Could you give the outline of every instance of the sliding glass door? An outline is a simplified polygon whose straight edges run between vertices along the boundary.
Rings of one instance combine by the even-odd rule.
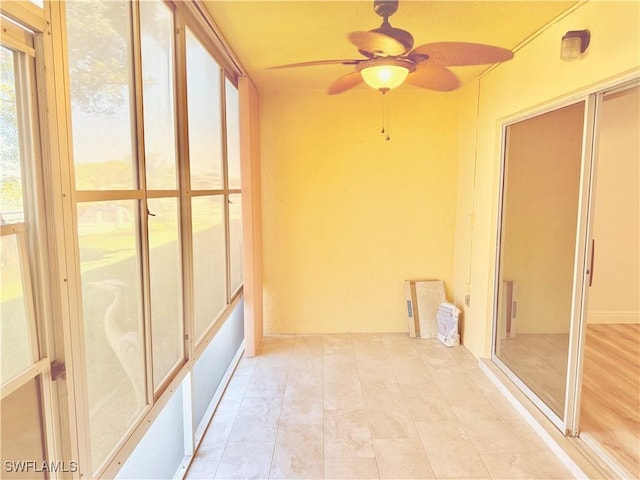
[[[493,360],[534,403],[564,433],[577,438],[616,474],[635,478],[640,467],[637,449],[640,418],[638,371],[638,246],[638,80],[589,94],[581,100],[504,124],[494,311]]]
[[[563,429],[567,412],[568,378],[572,324],[576,317],[576,298],[580,293],[580,281],[574,281],[579,262],[581,196],[585,115],[588,109],[585,100],[506,125],[504,132],[504,149],[498,267],[495,313],[495,360],[556,424]]]

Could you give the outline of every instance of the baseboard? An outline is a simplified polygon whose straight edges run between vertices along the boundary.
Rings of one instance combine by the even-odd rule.
[[[640,324],[640,312],[634,311],[613,311],[609,312],[601,311],[595,311],[587,313],[587,324]]]

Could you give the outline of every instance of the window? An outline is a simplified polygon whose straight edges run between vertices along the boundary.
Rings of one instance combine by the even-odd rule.
[[[191,189],[203,191],[223,188],[222,167],[222,132],[220,122],[220,83],[221,69],[211,55],[188,28],[186,37],[187,61],[187,88],[189,132],[189,158],[191,178]]]
[[[225,83],[225,97],[226,103],[225,107],[227,159],[227,182],[229,190],[228,210],[229,226],[229,232],[230,280],[230,290],[233,295],[243,284],[243,248],[242,225],[242,200],[241,189],[240,150],[239,100],[237,88],[227,79]]]
[[[24,134],[19,128],[16,68],[25,54],[3,47],[0,50],[2,96],[1,113],[2,136],[0,164],[0,209],[2,234],[0,238],[2,299],[0,305],[1,321],[1,379],[4,383],[31,365],[35,354],[30,337],[30,330],[35,322],[32,301],[29,294],[31,287],[26,232],[23,178],[24,158]]]
[[[194,338],[199,341],[224,308],[227,302],[225,235],[225,217],[222,169],[222,138],[220,89],[221,70],[211,55],[188,28],[186,39],[189,151],[191,190],[192,245],[194,262],[193,277],[194,299]]]
[[[145,171],[148,217],[148,226],[152,347],[154,389],[158,389],[184,357],[184,341],[182,290],[182,266],[180,228],[180,207],[178,186],[175,99],[174,25],[172,12],[164,3],[157,1],[140,2],[141,59],[143,84]]]
[[[171,403],[175,409],[185,408],[185,420],[194,401],[198,406],[198,426],[184,421],[184,442],[172,442],[183,447],[165,464],[174,464],[177,457],[192,454],[188,446],[196,428],[201,428],[215,392],[242,340],[242,307],[239,302],[230,307],[242,286],[242,205],[240,175],[238,90],[213,57],[212,47],[203,31],[187,12],[191,7],[154,0],[142,2],[92,0],[65,3],[73,163],[76,243],[68,247],[68,256],[81,280],[75,299],[81,307],[81,317],[73,327],[80,332],[81,369],[75,377],[79,414],[89,422],[77,422],[87,442],[79,445],[84,463],[79,470],[87,477],[116,473],[123,460],[122,451],[131,451],[132,431],[147,428],[157,401],[180,391],[184,398]],[[158,416],[179,429],[177,409],[168,416]],[[154,436],[146,436],[144,451],[153,451]],[[196,365],[198,372],[216,372],[215,378],[192,374]]]
[[[226,284],[225,263],[223,209],[223,195],[215,196],[198,196],[192,198],[192,221],[194,265],[193,282],[195,339],[200,339],[207,329],[223,309],[226,303],[225,282]]]
[[[139,187],[139,162],[134,125],[135,104],[133,76],[132,19],[130,2],[93,0],[86,2],[65,2],[66,13],[75,181],[77,196],[77,230],[81,280],[82,328],[84,335],[84,363],[87,397],[85,418],[88,418],[91,471],[95,475],[121,442],[129,428],[137,421],[147,403],[143,304],[142,243],[143,220],[142,193]]]
[[[44,333],[49,325],[44,312],[48,306],[39,293],[42,287],[41,276],[46,276],[47,251],[42,247],[46,242],[46,231],[40,206],[43,195],[41,174],[42,160],[39,147],[40,136],[36,83],[36,66],[40,61],[40,50],[36,46],[36,34],[22,25],[29,24],[19,15],[13,15],[12,20],[0,15],[1,40],[0,53],[0,323],[0,370],[2,426],[0,443],[3,477],[14,478],[19,477],[17,461],[27,459],[37,462],[47,461],[54,448],[54,441],[46,430],[54,425],[52,419],[45,417],[44,411],[51,411],[50,383],[47,376],[49,366],[47,338]],[[35,9],[20,5],[18,10],[30,17]],[[43,472],[30,472],[32,478],[46,478]]]

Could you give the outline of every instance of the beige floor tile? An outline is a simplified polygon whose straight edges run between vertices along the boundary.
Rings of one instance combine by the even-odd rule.
[[[359,357],[358,362],[358,373],[361,383],[398,383],[393,369],[387,360],[361,360]]]
[[[535,451],[547,451],[552,454],[549,448],[543,440],[525,420],[521,417],[518,419],[507,419],[508,424],[514,429],[522,441],[526,444],[528,451],[532,452]]]
[[[306,369],[302,370],[303,366],[300,366],[301,371],[299,375],[292,374],[292,368],[289,369],[289,374],[287,375],[286,390],[288,393],[293,389],[306,389],[317,388],[321,393],[323,389],[324,377],[321,369],[320,371],[308,370]]]
[[[352,340],[355,353],[359,361],[386,361],[387,357],[383,342],[378,335],[374,335],[360,334],[358,335],[353,335]]]
[[[279,336],[266,338],[257,356],[240,362],[186,476],[193,479],[234,478],[324,478],[332,479],[425,478],[561,479],[570,478],[570,473],[484,375],[471,354],[462,347],[447,348],[434,339],[410,339],[404,334],[339,334],[316,336]]]
[[[401,385],[404,404],[415,422],[449,420],[457,420],[455,413],[449,404],[436,386],[432,384],[418,384],[414,385]]]
[[[257,359],[258,357],[256,356],[249,358],[243,355],[243,356],[240,360],[236,366],[234,370],[234,376],[237,374],[241,376],[246,374],[250,375],[255,367],[258,363]]]
[[[494,391],[484,390],[484,396],[492,405],[496,410],[500,412],[502,416],[508,419],[518,420],[522,420],[522,416],[514,407],[509,400],[506,399],[503,394],[498,391],[494,389]]]
[[[434,379],[429,370],[419,358],[411,358],[405,361],[395,361],[391,363],[392,368],[397,381],[400,384],[412,385],[426,383],[433,383]]]
[[[442,372],[434,372],[433,375],[440,390],[448,403],[452,406],[470,407],[477,406],[491,408],[493,407],[484,395],[482,390],[471,381],[467,379],[461,374],[457,374],[453,368],[449,375]]]
[[[373,408],[367,408],[367,414],[372,438],[377,439],[396,439],[417,438],[418,434],[416,430],[415,425],[408,411],[404,405],[400,404],[395,406],[385,406],[381,409]]]
[[[362,394],[358,392],[348,393],[337,393],[331,394],[325,391],[324,400],[324,405],[325,413],[328,411],[346,411],[354,409],[357,410],[365,410],[365,405]]]
[[[476,365],[463,364],[467,377],[477,386],[486,392],[492,392],[499,393],[496,386],[493,382],[484,372],[479,366],[476,361]]]
[[[221,400],[217,407],[216,411],[222,411],[226,410],[233,411],[238,411],[241,405],[244,398],[244,394],[246,390],[246,385],[239,388],[232,386],[227,387]]]
[[[353,355],[343,354],[336,354],[332,355],[327,355],[323,356],[323,375],[326,380],[344,380],[346,381],[358,378],[358,368],[356,359]]]
[[[322,355],[314,356],[302,356],[294,355],[289,366],[287,379],[300,381],[308,377],[322,378],[324,374],[324,364]]]
[[[458,419],[463,422],[467,421],[472,422],[476,420],[481,419],[493,422],[499,422],[503,423],[507,422],[502,412],[495,408],[491,402],[483,398],[478,398],[472,404],[471,402],[466,405],[455,405],[451,407]]]
[[[296,335],[267,335],[263,337],[262,347],[266,346],[279,345],[293,345],[297,337]]]
[[[257,365],[247,387],[245,392],[245,396],[262,397],[271,396],[275,397],[284,395],[288,372],[288,367],[272,366],[267,366]]]
[[[384,334],[380,334],[379,336],[388,352],[388,347],[400,347],[404,349],[413,349],[416,344],[419,343],[420,339],[411,338],[407,333],[388,333]]]
[[[458,366],[458,362],[456,360],[447,349],[447,348],[438,341],[423,340],[424,343],[420,345],[417,349],[423,362],[433,370],[443,370]]]
[[[325,410],[324,419],[324,458],[363,457],[374,457],[373,443],[365,410]]]
[[[451,356],[456,360],[459,365],[463,365],[472,367],[478,365],[478,360],[465,346],[459,345],[461,346],[452,347],[448,350]]]
[[[454,446],[452,445],[447,448],[443,448],[438,451],[427,452],[428,459],[435,475],[439,479],[443,478],[468,479],[474,478],[481,479],[485,479],[489,478],[489,474],[479,455],[475,451],[470,442],[466,442],[466,444],[460,443]]]
[[[328,480],[368,480],[379,479],[378,467],[375,458],[325,458],[324,465],[324,478]]]
[[[236,388],[241,389],[244,385],[245,389],[249,383],[254,371],[254,365],[253,367],[240,370],[235,370],[226,388]]]
[[[268,478],[274,449],[274,442],[254,442],[228,442],[214,478],[223,480],[232,479],[240,479],[244,480],[255,479],[263,480]]]
[[[531,452],[540,465],[547,479],[562,480],[574,479],[574,477],[571,473],[555,454],[550,449],[547,448]]]
[[[458,407],[465,409],[474,410],[479,413],[484,417],[493,418],[497,419],[504,417],[504,413],[495,408],[491,402],[485,397],[483,391],[477,387],[474,386],[470,388],[461,388],[456,390],[457,393],[452,393],[451,391],[443,390],[443,395],[452,408]]]
[[[404,398],[399,384],[394,382],[378,382],[362,382],[362,391],[367,408],[383,408],[387,406],[392,406],[403,405],[404,401]]]
[[[216,461],[211,461],[204,459],[194,458],[185,476],[185,480],[210,480],[214,478],[217,469],[219,464],[219,459]]]
[[[211,479],[213,478],[222,458],[226,445],[226,441],[213,445],[209,445],[206,449],[199,448],[187,473],[198,476],[192,478],[206,478]]]
[[[391,440],[383,439],[375,439],[374,444],[375,454],[381,479],[430,479],[435,477],[421,443],[418,439],[395,439]]]
[[[527,453],[528,449],[526,444],[508,424],[491,420],[480,419],[468,420],[464,422],[464,429],[472,442],[477,452],[482,454]]]
[[[324,341],[322,335],[318,335],[316,336],[297,336],[295,339],[292,353],[295,356],[305,355],[303,356],[322,356],[324,352]]]
[[[328,380],[325,376],[324,389],[324,410],[337,410],[341,411],[354,410],[363,410],[365,406],[362,387],[356,375],[355,379]]]
[[[261,442],[275,441],[280,414],[282,406],[282,399],[267,397],[249,397],[244,399],[229,437],[229,441],[236,442],[242,442],[263,441]]]
[[[472,451],[475,451],[462,423],[456,420],[433,420],[435,421],[419,422],[416,423],[416,428],[426,453],[439,452],[455,449],[459,451],[467,448]]]
[[[205,454],[210,451],[219,449],[220,446],[224,447],[230,435],[237,416],[237,411],[223,411],[217,411],[205,432],[202,440],[198,449],[198,454]]]
[[[359,362],[388,362],[388,358],[382,342],[377,341],[375,342],[368,342],[354,343],[354,350],[356,358]]]
[[[332,334],[323,336],[323,354],[326,356],[339,355],[355,355],[351,338],[351,334]]]
[[[492,479],[497,480],[524,479],[529,480],[544,479],[548,478],[538,462],[530,453],[523,453],[519,454],[482,454],[480,455],[488,470]]]
[[[280,424],[271,468],[270,479],[317,479],[323,477],[324,464],[323,455],[323,425],[288,425]]]
[[[257,353],[259,360],[257,366],[264,367],[287,367],[289,364],[291,359],[293,347],[293,343],[287,344],[282,344],[279,343],[275,344],[270,344],[262,347]]]
[[[323,425],[324,404],[323,401],[323,385],[320,379],[320,383],[308,384],[297,384],[287,385],[284,398],[280,419],[280,423],[293,424],[312,424]]]

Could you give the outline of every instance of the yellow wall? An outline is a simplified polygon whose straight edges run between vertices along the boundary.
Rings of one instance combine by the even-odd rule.
[[[365,87],[332,97],[319,90],[264,90],[260,92],[263,233],[264,333],[352,332],[407,331],[406,309],[402,294],[403,280],[411,278],[436,278],[445,280],[450,298],[452,293],[454,236],[458,148],[458,93],[437,93],[408,87],[389,93],[391,120],[391,140],[387,142],[381,134],[382,95]]]
[[[496,228],[500,153],[500,129],[503,121],[525,111],[530,111],[580,92],[592,91],[607,82],[638,71],[640,56],[640,2],[605,2],[593,1],[581,5],[570,14],[551,26],[517,52],[514,59],[501,65],[480,79],[477,85],[466,86],[460,96],[465,104],[463,111],[471,111],[479,102],[479,112],[477,124],[471,115],[462,115],[461,138],[461,151],[475,151],[475,156],[460,155],[458,171],[473,180],[458,180],[458,184],[476,184],[470,201],[466,192],[459,192],[458,219],[474,215],[473,230],[461,228],[456,231],[456,258],[469,255],[470,266],[456,260],[454,291],[456,303],[462,305],[466,288],[465,284],[470,281],[471,306],[464,309],[465,327],[464,343],[476,356],[490,356],[493,305]],[[560,40],[565,31],[586,28],[591,31],[591,44],[585,55],[575,62],[564,63],[559,58]],[[469,92],[477,88],[480,96]]]
[[[611,94],[604,103],[599,123],[599,143],[593,236],[596,241],[593,284],[589,290],[588,319],[589,323],[640,323],[640,164],[640,120],[638,113],[640,102],[637,86],[629,95]]]

